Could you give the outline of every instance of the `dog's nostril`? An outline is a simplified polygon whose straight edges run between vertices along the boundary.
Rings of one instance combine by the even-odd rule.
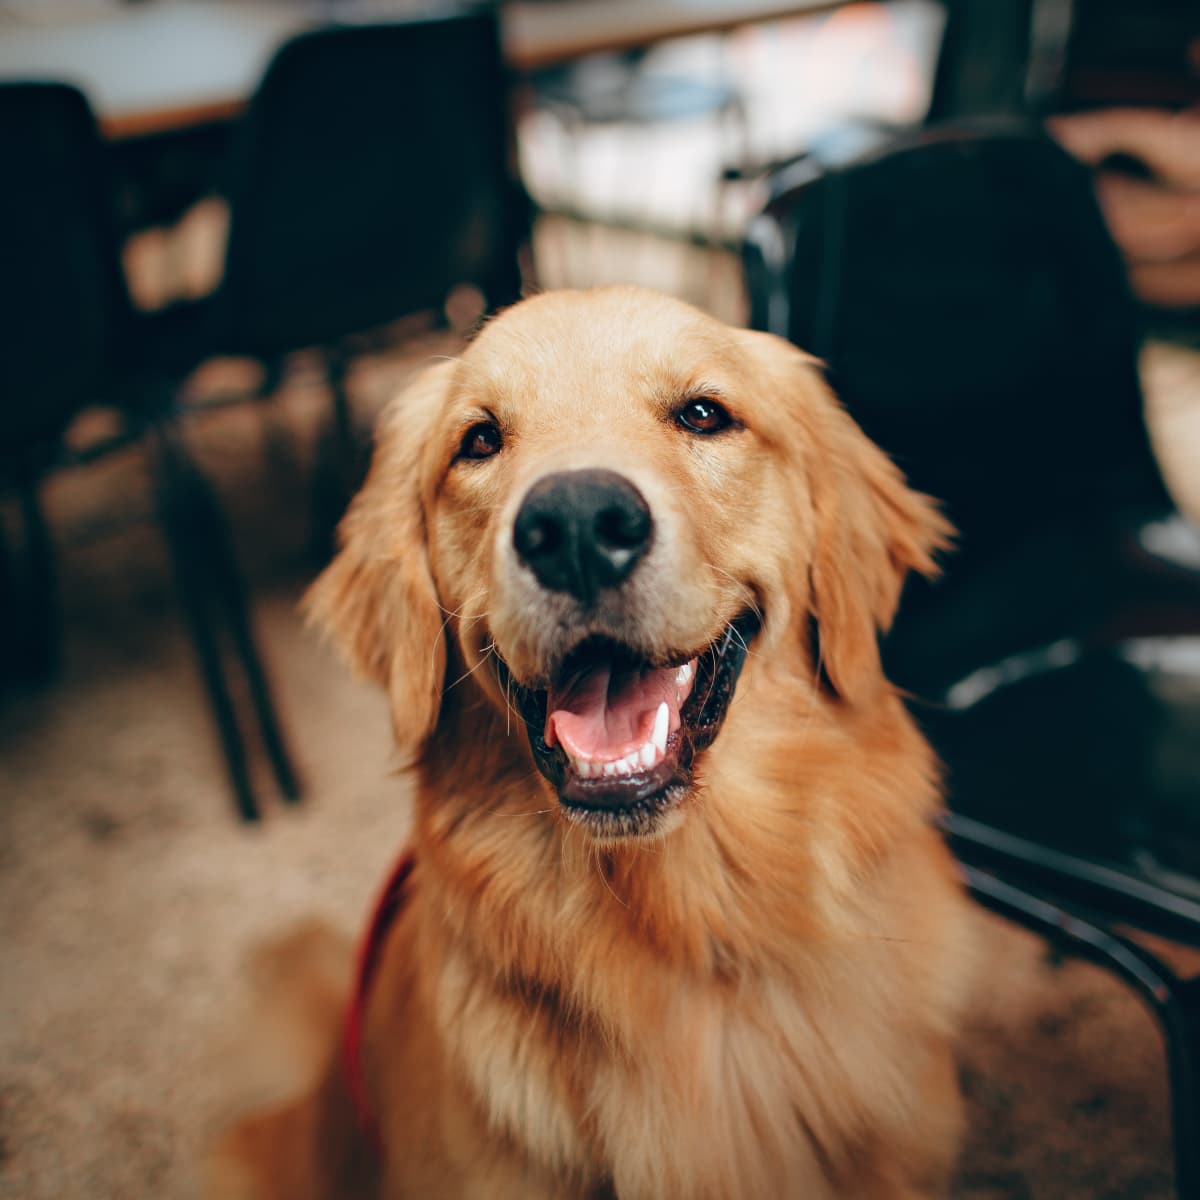
[[[650,517],[647,509],[630,506],[610,506],[597,514],[594,527],[597,541],[602,547],[630,551],[645,545],[650,531]]]
[[[551,519],[545,519],[527,524],[519,540],[519,549],[525,557],[555,553],[563,540],[563,532],[561,524]]]

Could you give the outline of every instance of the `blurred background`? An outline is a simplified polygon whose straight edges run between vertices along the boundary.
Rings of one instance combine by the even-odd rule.
[[[296,602],[332,550],[335,524],[365,470],[376,413],[433,356],[457,353],[485,314],[533,290],[634,281],[678,295],[730,322],[775,331],[820,355],[854,417],[956,521],[960,544],[938,585],[910,589],[885,658],[947,764],[948,830],[975,898],[986,969],[961,1055],[972,1126],[954,1195],[968,1198],[1200,1195],[1200,676],[1200,8],[1180,0],[508,0],[490,5],[367,0],[0,0],[0,1197],[193,1196],[199,1152],[216,1124],[259,1090],[280,1047],[242,1044],[236,1033],[264,980],[248,968],[252,946],[314,912],[355,930],[409,826],[409,784],[391,760],[386,708],[301,627]]]

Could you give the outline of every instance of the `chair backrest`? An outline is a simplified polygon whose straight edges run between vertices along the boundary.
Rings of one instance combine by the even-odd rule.
[[[933,81],[931,100],[925,124],[1027,112],[1028,69],[1033,48],[1033,18],[1036,0],[945,0],[945,25]],[[1050,0],[1054,6],[1062,0]]]
[[[745,255],[754,325],[786,336],[827,361],[835,389],[867,433],[895,458],[914,485],[944,501],[967,550],[987,553],[997,541],[1015,539],[1046,520],[1135,500],[1160,502],[1166,497],[1150,452],[1137,373],[1138,321],[1120,260],[1095,201],[1087,172],[1055,144],[1038,133],[960,130],[914,135],[855,165],[822,174],[776,198],[752,229]]]
[[[456,283],[479,285],[492,304],[512,302],[519,294],[518,250],[528,233],[529,209],[512,169],[507,83],[494,12],[490,10],[379,26],[324,29],[299,36],[281,49],[268,69],[234,142],[230,186],[231,225],[224,280],[218,299],[225,332],[249,352],[277,352],[338,338],[441,303]]]
[[[101,142],[85,97],[72,87],[48,83],[0,83],[0,299],[0,454],[15,454],[53,443],[74,412],[93,398],[112,365],[116,343],[130,312],[110,218]]]

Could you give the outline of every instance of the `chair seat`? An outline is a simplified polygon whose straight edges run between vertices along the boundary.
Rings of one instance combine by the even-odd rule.
[[[1095,648],[1069,638],[980,668],[948,689],[946,709],[924,722],[947,765],[956,810],[1018,836],[1128,871],[1200,901],[1200,636],[1137,638]]]
[[[1051,526],[983,565],[967,562],[945,585],[919,594],[888,652],[896,680],[919,697],[915,712],[947,767],[947,788],[954,811],[1000,831],[1200,904],[1200,566],[1200,535],[1175,515],[1107,531],[1079,521]]]

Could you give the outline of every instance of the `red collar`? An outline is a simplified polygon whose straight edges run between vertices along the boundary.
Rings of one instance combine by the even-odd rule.
[[[405,886],[416,861],[412,851],[406,851],[393,869],[376,902],[371,919],[360,947],[355,984],[343,1029],[341,1052],[343,1074],[360,1130],[377,1153],[382,1152],[382,1142],[378,1125],[372,1112],[366,1087],[362,1051],[363,1029],[367,1000],[381,957],[386,936],[402,908],[405,898]]]

